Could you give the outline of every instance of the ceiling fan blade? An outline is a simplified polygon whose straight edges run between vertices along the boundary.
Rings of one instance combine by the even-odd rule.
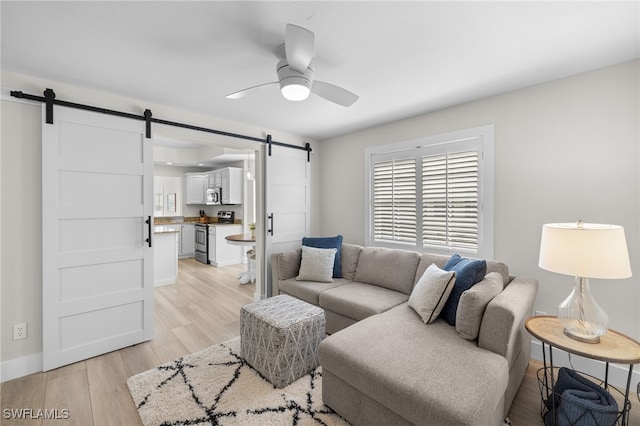
[[[304,73],[312,60],[314,51],[314,41],[315,37],[313,32],[299,26],[291,24],[287,24],[286,28],[285,43],[285,48],[287,60],[290,68],[297,72]]]
[[[255,94],[263,91],[267,87],[275,84],[279,84],[279,82],[271,82],[255,86],[239,91],[226,95],[226,98],[231,99],[237,99],[242,98],[246,96]]]
[[[330,101],[346,107],[350,106],[358,100],[359,96],[345,89],[326,82],[315,80],[312,85],[311,91],[316,94]]]

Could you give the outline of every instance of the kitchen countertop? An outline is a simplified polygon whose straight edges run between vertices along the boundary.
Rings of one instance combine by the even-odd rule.
[[[179,221],[174,221],[173,217],[154,217],[154,221],[155,225],[170,225],[191,224],[200,223],[216,225],[226,225],[228,224],[218,223],[216,217],[207,217],[207,221],[202,222],[199,217],[184,217],[184,219]],[[236,219],[233,224],[238,225],[243,223],[240,219]]]
[[[179,233],[180,231],[181,230],[177,229],[167,226],[154,226],[154,234],[162,234],[175,233]]]

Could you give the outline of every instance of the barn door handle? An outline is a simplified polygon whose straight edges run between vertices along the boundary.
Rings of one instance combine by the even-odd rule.
[[[151,216],[148,216],[148,218],[145,222],[148,226],[148,237],[145,241],[147,242],[149,247],[152,247],[152,223]]]
[[[268,218],[270,221],[270,229],[267,230],[267,232],[271,234],[272,237],[273,235],[273,230],[274,232],[273,225],[273,213],[271,213],[268,217]]]

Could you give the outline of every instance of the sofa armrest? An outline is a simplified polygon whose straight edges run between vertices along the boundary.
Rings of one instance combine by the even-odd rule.
[[[478,346],[496,353],[505,357],[510,365],[521,350],[523,332],[525,335],[524,322],[530,316],[537,293],[538,283],[535,279],[517,277],[507,285],[503,291],[499,294],[488,304],[481,323],[478,340]]]
[[[272,295],[279,295],[279,281],[284,280],[298,276],[301,258],[301,249],[291,250],[279,253],[272,253],[271,258]]]

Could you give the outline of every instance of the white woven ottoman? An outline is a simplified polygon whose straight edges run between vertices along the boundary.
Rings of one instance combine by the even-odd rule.
[[[255,369],[278,388],[282,388],[308,373],[317,367],[316,350],[325,335],[325,322],[324,311],[320,308],[287,295],[278,295],[242,307],[240,317],[241,356]]]

